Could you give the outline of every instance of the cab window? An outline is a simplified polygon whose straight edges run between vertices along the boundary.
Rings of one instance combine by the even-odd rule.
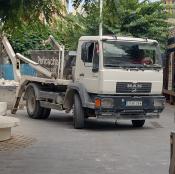
[[[98,68],[99,64],[99,46],[98,42],[86,42],[82,44],[81,57],[81,58],[85,64],[85,66],[92,66],[93,63],[93,67]]]
[[[81,58],[84,62],[88,63],[92,63],[94,48],[94,42],[87,42],[82,44],[82,48],[81,52],[82,54],[81,53]]]

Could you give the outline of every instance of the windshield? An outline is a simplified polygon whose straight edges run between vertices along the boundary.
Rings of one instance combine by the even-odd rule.
[[[104,63],[104,67],[120,67],[137,68],[141,67],[151,68],[161,68],[161,64],[159,47],[154,43],[141,43],[129,42],[111,41],[107,40],[109,41],[103,41],[103,51]]]

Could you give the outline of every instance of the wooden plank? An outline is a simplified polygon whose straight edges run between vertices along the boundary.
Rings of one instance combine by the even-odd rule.
[[[169,174],[175,174],[175,132],[172,132],[170,138],[170,161]]]
[[[172,58],[172,89],[174,92],[174,76],[175,70],[174,69],[175,57],[175,53],[173,51]]]
[[[169,68],[167,69],[169,69],[168,74],[168,90],[172,90],[173,88],[173,68],[174,70],[173,63],[174,57],[174,53],[173,51],[170,55],[170,57],[168,65]]]
[[[169,95],[174,96],[175,98],[175,92],[171,90],[163,89],[163,93]]]
[[[173,105],[175,103],[174,100],[175,96],[175,92],[171,90],[169,90],[163,89],[163,95],[164,93],[167,98],[166,94],[167,95],[169,96],[169,103]]]

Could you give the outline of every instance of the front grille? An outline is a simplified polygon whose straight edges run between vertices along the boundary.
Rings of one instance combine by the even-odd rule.
[[[140,83],[124,82],[117,82],[116,87],[116,93],[150,93],[151,91],[152,84],[150,83]]]

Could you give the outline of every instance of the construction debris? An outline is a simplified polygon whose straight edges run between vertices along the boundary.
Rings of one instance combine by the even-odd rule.
[[[6,80],[2,78],[0,80],[0,86],[17,86],[15,87],[19,86],[19,83],[17,81],[11,80]]]

